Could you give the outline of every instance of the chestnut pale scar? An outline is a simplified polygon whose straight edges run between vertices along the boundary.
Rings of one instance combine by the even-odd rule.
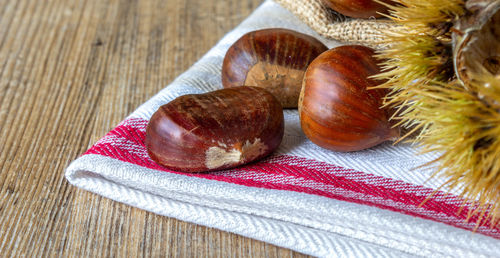
[[[264,29],[247,33],[234,43],[228,50],[223,61],[222,74],[222,83],[225,88],[236,87],[244,85],[262,87],[269,91],[279,100],[283,107],[288,108],[296,108],[300,91],[302,79],[305,71],[312,59],[328,49],[323,43],[311,36],[294,31],[285,29]]]
[[[241,147],[241,149],[237,148],[233,148],[228,151],[225,149],[218,146],[213,146],[208,149],[205,154],[205,164],[207,168],[211,169],[228,165],[232,165],[244,163],[248,160],[252,160],[266,152],[268,147],[258,138],[251,142],[248,139]],[[221,147],[226,147],[225,144]]]
[[[282,107],[278,100],[270,93],[262,88],[242,86],[215,91],[202,94],[192,94],[177,98],[161,107],[151,118],[146,129],[145,145],[151,158],[156,162],[168,168],[179,171],[194,172],[200,172],[231,168],[260,159],[268,155],[278,147],[281,142],[284,131],[284,120]]]

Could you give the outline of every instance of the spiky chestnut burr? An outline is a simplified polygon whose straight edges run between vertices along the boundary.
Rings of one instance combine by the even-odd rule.
[[[412,140],[419,143],[426,152],[436,151],[442,155],[435,161],[438,167],[435,175],[445,176],[448,180],[444,186],[462,189],[462,196],[474,200],[473,213],[479,213],[480,217],[478,223],[486,223],[492,226],[496,225],[499,217],[500,207],[500,78],[498,66],[500,43],[499,0],[454,0],[444,1],[432,0],[410,1],[395,0],[400,5],[391,7],[391,18],[403,28],[396,33],[388,34],[389,48],[381,52],[380,56],[384,61],[384,72],[376,77],[388,81],[379,87],[391,90],[386,105],[399,108],[395,119],[414,132],[419,132],[418,136]]]

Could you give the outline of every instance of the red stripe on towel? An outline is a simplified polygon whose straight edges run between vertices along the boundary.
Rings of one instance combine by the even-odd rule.
[[[476,215],[466,221],[467,214],[471,209],[470,204],[461,210],[460,206],[465,201],[459,197],[439,191],[434,194],[422,205],[423,201],[435,190],[426,187],[337,166],[327,163],[295,156],[286,155],[276,156],[251,164],[229,170],[207,173],[185,173],[172,171],[157,164],[149,158],[143,142],[147,120],[139,119],[126,119],[93,146],[85,154],[98,154],[152,169],[173,173],[248,186],[277,190],[285,190],[306,193],[376,207],[436,221],[468,230],[474,230],[478,219]],[[487,224],[476,229],[479,233],[500,239],[500,231],[498,227],[492,228]]]

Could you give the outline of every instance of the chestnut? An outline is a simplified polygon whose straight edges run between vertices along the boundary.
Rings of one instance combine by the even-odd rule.
[[[325,5],[330,8],[346,16],[354,18],[368,18],[373,17],[377,18],[383,16],[380,14],[387,14],[388,8],[382,4],[379,3],[373,0],[322,0]],[[390,3],[394,3],[391,1],[384,0],[381,2]]]
[[[382,108],[383,100],[387,93],[385,89],[367,89],[383,83],[370,77],[380,72],[379,60],[374,57],[374,51],[368,47],[356,45],[342,46],[326,51],[315,59],[308,68],[305,74],[299,105],[299,113],[302,130],[312,142],[326,149],[343,152],[360,150],[371,147],[388,140],[393,140],[399,136],[399,129],[393,127],[389,120],[392,113],[389,108]]]
[[[244,85],[262,87],[270,91],[280,102],[284,108],[297,108],[297,104],[303,77],[305,71],[310,62],[320,54],[328,49],[323,43],[311,36],[300,33],[292,30],[275,28],[276,29],[266,29],[249,32],[236,41],[228,50],[223,61],[222,72],[222,83],[225,88],[235,87]]]
[[[189,172],[199,172],[226,169],[257,160],[270,154],[280,145],[284,131],[284,120],[282,107],[278,100],[271,94],[262,88],[241,86],[243,87],[224,89],[202,94],[194,94],[181,96],[162,106],[153,114],[147,126],[146,131],[145,143],[149,156],[157,163],[173,170]]]

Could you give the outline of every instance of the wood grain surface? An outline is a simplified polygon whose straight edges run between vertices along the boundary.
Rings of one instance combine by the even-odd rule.
[[[303,257],[303,255],[271,245],[232,234],[160,216],[106,199],[69,185],[64,176],[65,167],[142,103],[151,97],[197,60],[225,34],[238,24],[260,4],[261,0],[168,0],[2,0],[0,6],[0,256],[57,257],[79,256],[94,257],[134,257],[139,256],[182,257]]]

